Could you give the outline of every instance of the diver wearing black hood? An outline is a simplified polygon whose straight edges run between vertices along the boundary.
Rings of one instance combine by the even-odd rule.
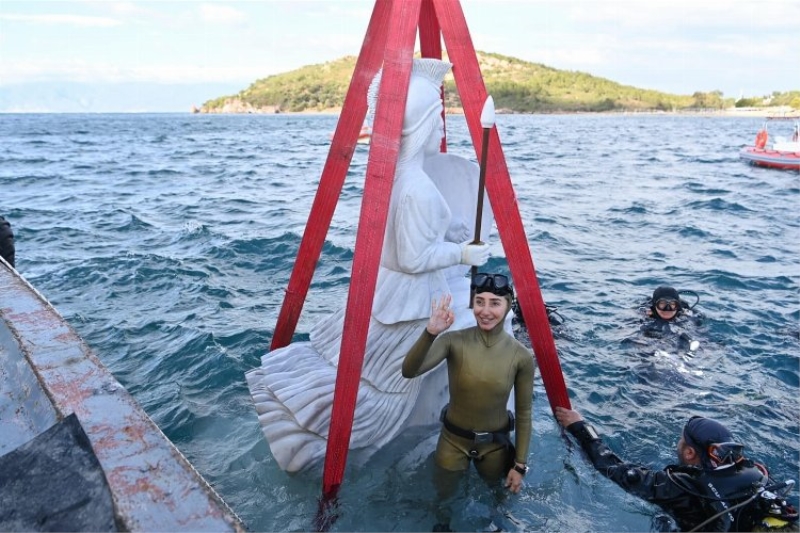
[[[648,311],[648,316],[661,319],[668,322],[676,319],[688,308],[688,304],[681,300],[679,292],[674,288],[666,286],[660,286],[654,291],[650,301],[650,307]]]
[[[693,327],[701,324],[703,320],[703,315],[694,309],[699,301],[699,296],[693,291],[679,291],[669,286],[660,286],[655,289],[651,298],[644,306],[646,318],[640,329],[644,336],[660,338],[669,336],[674,333],[683,342],[689,345],[692,351],[693,339],[694,335],[682,330],[687,326]],[[695,299],[694,303],[690,304],[685,300],[681,298],[681,293],[687,293],[693,295]]]
[[[555,414],[558,421],[577,439],[597,470],[628,492],[660,506],[671,514],[682,531],[746,531],[782,529],[796,522],[799,514],[778,492],[783,488],[787,494],[795,482],[776,483],[771,479],[765,467],[746,458],[743,454],[744,446],[736,442],[728,429],[716,420],[695,416],[686,423],[677,445],[678,465],[670,465],[662,470],[654,470],[638,464],[623,461],[606,446],[592,426],[585,422],[578,411],[557,407]]]
[[[15,251],[14,234],[10,224],[3,216],[0,216],[0,255],[13,267],[15,267]]]

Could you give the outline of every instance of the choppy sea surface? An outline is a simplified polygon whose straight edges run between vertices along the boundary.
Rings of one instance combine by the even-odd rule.
[[[253,531],[312,531],[322,484],[319,470],[290,477],[277,467],[263,438],[244,380],[244,372],[258,365],[268,346],[338,117],[242,115],[0,115],[0,213],[10,220],[17,236],[17,268],[61,313],[168,436]],[[800,462],[800,303],[797,296],[800,273],[800,174],[750,167],[738,159],[738,150],[753,140],[761,119],[671,116],[498,116],[497,124],[544,299],[565,319],[553,330],[571,401],[622,456],[660,468],[675,460],[675,443],[685,420],[694,413],[714,417],[730,426],[750,456],[765,464],[777,479],[797,479]],[[550,412],[541,378],[536,376],[531,472],[521,493],[503,502],[504,529],[538,531],[649,531],[659,517],[657,508],[625,493],[592,469],[580,450],[563,437]],[[363,466],[348,465],[333,531],[431,531],[431,456],[437,429],[406,434]],[[295,336],[304,340],[313,322],[342,306],[347,294],[368,146],[357,148]],[[640,305],[661,283],[697,292],[705,321],[690,334],[702,343],[693,353],[636,340]],[[480,531],[499,519],[488,491],[473,472],[458,500],[454,529]],[[449,152],[475,158],[462,116],[448,117]],[[507,271],[507,263],[495,229],[489,270]],[[797,506],[797,488],[789,498]]]

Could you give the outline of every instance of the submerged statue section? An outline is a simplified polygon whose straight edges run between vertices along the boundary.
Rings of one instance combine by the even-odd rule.
[[[432,299],[451,293],[456,317],[455,330],[475,325],[469,306],[470,291],[468,273],[471,265],[480,266],[488,257],[488,245],[471,245],[478,191],[479,170],[476,164],[458,156],[438,153],[444,132],[440,89],[450,64],[436,59],[415,59],[412,67],[401,140],[355,412],[350,449],[365,451],[367,456],[389,442],[406,427],[437,423],[439,411],[448,400],[447,376],[443,365],[420,380],[405,380],[401,374],[402,359],[430,317]],[[325,456],[345,313],[344,301],[341,309],[313,325],[308,342],[296,342],[263,355],[260,366],[245,373],[263,433],[280,468],[293,473],[318,464]],[[380,72],[368,89],[369,117],[374,117],[380,81]],[[494,219],[485,200],[481,240],[486,241]],[[510,317],[505,327],[510,330]]]

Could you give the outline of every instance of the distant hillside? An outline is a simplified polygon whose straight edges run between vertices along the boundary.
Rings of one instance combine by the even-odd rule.
[[[644,111],[665,111],[694,108],[717,109],[734,106],[734,99],[723,99],[721,91],[706,93],[696,92],[692,96],[676,95],[624,85],[585,73],[561,70],[493,53],[476,52],[487,90],[493,97],[498,112],[526,113],[561,112]],[[224,96],[205,102],[198,111],[209,113],[241,112],[272,113],[334,110],[341,107],[352,76],[357,58],[349,56],[337,60],[317,65],[309,65],[293,71],[260,79],[236,95]],[[446,107],[453,109],[461,106],[453,78],[450,74],[445,81]]]

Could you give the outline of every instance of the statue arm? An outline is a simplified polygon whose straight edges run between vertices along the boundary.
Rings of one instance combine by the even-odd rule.
[[[403,197],[400,203],[396,227],[396,241],[398,264],[404,272],[416,274],[433,271],[461,263],[461,244],[444,241],[444,235],[449,226],[450,220],[449,211],[435,188],[431,187],[427,189],[419,188]]]
[[[463,218],[459,218],[454,216],[451,221],[445,236],[446,241],[460,244],[474,238],[474,231]]]

